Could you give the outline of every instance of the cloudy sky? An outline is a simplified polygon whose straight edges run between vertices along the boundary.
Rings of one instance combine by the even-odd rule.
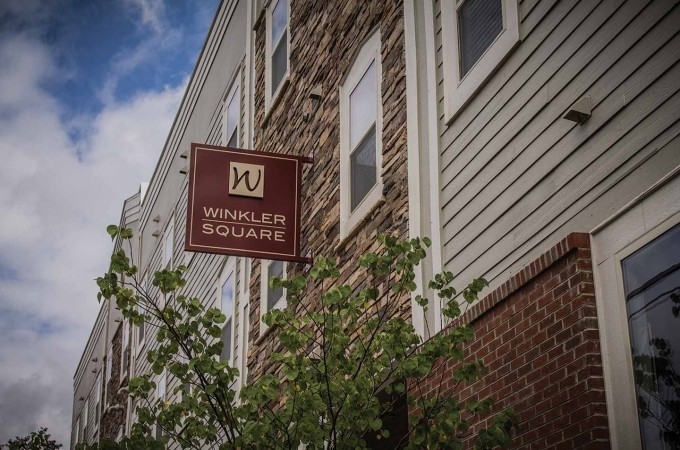
[[[105,232],[106,225],[118,222],[123,200],[137,191],[140,183],[150,178],[219,0],[51,0],[0,0],[0,444],[45,425],[62,444],[69,445],[73,375],[98,310],[94,278],[105,271],[112,244]]]

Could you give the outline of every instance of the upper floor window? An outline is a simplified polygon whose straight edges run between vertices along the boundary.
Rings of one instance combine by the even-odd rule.
[[[112,375],[113,357],[113,345],[114,344],[110,343],[107,350],[106,359],[106,363],[104,383],[104,397],[105,399],[104,404],[105,406],[109,404],[109,390],[108,386]]]
[[[146,322],[142,321],[137,328],[137,352],[139,353],[140,349],[143,348],[145,340],[145,323]],[[140,287],[143,293],[147,292],[148,287],[147,283],[148,279],[146,275],[142,278]],[[138,313],[143,313],[144,309],[138,305],[136,308]]]
[[[221,360],[232,362],[232,356],[233,316],[236,285],[235,281],[236,279],[234,258],[228,257],[220,279],[219,298],[221,311],[227,317],[222,329],[222,337],[223,347],[221,356]]]
[[[340,181],[341,193],[340,198],[341,204],[340,229],[341,239],[345,237],[360,223],[382,198],[382,106],[381,83],[380,35],[377,31],[363,46],[340,88],[340,142],[341,152]]]
[[[100,405],[102,390],[101,392],[102,378],[102,371],[100,370],[97,374],[94,391],[94,415],[95,413],[94,420],[94,426],[97,430],[99,425],[100,411]]]
[[[170,269],[172,265],[172,261],[174,248],[174,216],[170,216],[169,223],[164,234],[163,259],[163,267],[166,269]]]
[[[89,418],[88,417],[89,397],[85,400],[82,413],[83,424],[82,428],[83,432],[83,442],[88,442],[88,429],[89,421],[88,423]]]
[[[167,387],[167,371],[164,369],[158,377],[157,382],[156,390],[157,394],[158,402],[165,402],[167,397],[166,393]],[[155,435],[156,439],[160,439],[163,435],[163,430],[161,426],[157,423],[155,429]]]
[[[238,80],[236,80],[233,85],[228,94],[225,103],[224,128],[225,137],[224,141],[227,147],[239,147],[238,137],[239,133],[240,109],[240,90]]]
[[[106,361],[106,376],[105,380],[107,384],[111,378],[112,374],[113,349],[113,345],[114,344],[110,343],[107,350]]]
[[[270,4],[267,11],[266,67],[265,97],[266,109],[271,106],[272,101],[277,95],[280,90],[289,71],[289,7],[288,0],[273,0]]]
[[[442,20],[444,80],[446,119],[452,120],[506,57],[519,40],[518,0],[442,0]]]
[[[121,384],[128,373],[128,368],[130,360],[130,348],[129,344],[130,324],[129,320],[125,319],[123,321],[122,337],[121,366],[120,374],[121,373],[120,380]]]
[[[268,261],[262,259],[261,264],[262,275],[261,273],[261,290],[260,319],[268,312],[274,309],[284,309],[287,305],[285,291],[283,287],[271,288],[269,281],[272,277],[286,278],[286,262],[274,260]],[[267,327],[261,320],[261,332],[265,331]]]

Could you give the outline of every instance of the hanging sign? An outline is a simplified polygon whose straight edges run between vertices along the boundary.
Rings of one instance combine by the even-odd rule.
[[[313,162],[310,158],[272,153],[206,145],[193,143],[191,147],[189,172],[188,201],[185,247],[186,251],[212,253],[289,261],[308,262],[308,258],[300,256],[300,194],[302,164]]]

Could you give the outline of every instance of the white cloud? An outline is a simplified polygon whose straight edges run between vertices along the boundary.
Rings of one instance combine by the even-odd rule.
[[[132,47],[127,48],[115,55],[110,64],[108,76],[98,94],[98,98],[107,106],[115,102],[117,90],[120,81],[142,65],[152,62],[161,63],[157,60],[163,51],[181,45],[183,32],[170,26],[167,19],[164,0],[125,0],[124,4],[128,9],[145,37]]]
[[[157,34],[163,33],[167,28],[165,14],[165,6],[162,0],[125,0],[125,3],[133,9],[135,13],[139,15],[139,20],[142,26],[148,26]]]
[[[123,104],[112,102],[86,125],[84,134],[77,143],[69,137],[69,125],[62,120],[58,102],[41,86],[57,72],[47,47],[40,40],[18,35],[0,42],[0,126],[0,211],[0,337],[0,443],[18,434],[25,434],[40,426],[48,426],[54,438],[67,445],[70,439],[72,378],[98,309],[94,279],[106,269],[111,243],[104,230],[107,224],[118,222],[123,200],[137,190],[140,182],[150,177],[180,101],[184,85],[159,92],[142,94]]]

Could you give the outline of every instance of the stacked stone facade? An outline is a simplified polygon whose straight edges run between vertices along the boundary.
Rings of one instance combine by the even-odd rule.
[[[370,250],[377,250],[377,234],[388,232],[405,238],[408,232],[405,70],[403,5],[400,0],[335,3],[290,1],[290,55],[289,78],[269,109],[265,111],[265,53],[266,21],[263,14],[256,23],[255,62],[255,149],[314,157],[314,164],[303,169],[301,247],[303,256],[321,255],[336,258],[342,271],[339,282],[358,286],[360,279],[355,264],[358,256]],[[380,34],[381,45],[383,128],[382,132],[384,201],[378,204],[354,234],[340,241],[340,124],[339,89],[363,42],[377,30]],[[254,259],[251,282],[250,339],[250,377],[256,377],[264,371],[276,340],[274,329],[269,336],[260,337],[260,313],[259,309],[260,285],[260,262]],[[323,95],[320,101],[311,99],[309,94],[319,86]],[[304,265],[288,263],[289,275],[304,269]],[[308,298],[313,299],[316,293],[312,289]],[[410,299],[403,298],[404,306]]]
[[[112,337],[112,361],[111,376],[108,382],[105,382],[106,397],[106,403],[102,400],[101,429],[101,439],[115,440],[121,428],[125,431],[128,399],[127,382],[129,371],[129,366],[125,374],[121,373],[122,343],[122,337],[124,328],[120,321]]]

